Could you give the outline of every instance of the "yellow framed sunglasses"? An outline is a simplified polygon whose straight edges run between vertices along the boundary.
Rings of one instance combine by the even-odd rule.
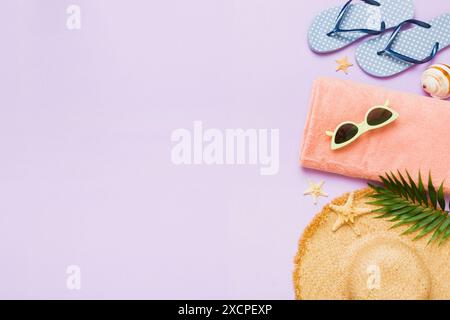
[[[389,107],[389,101],[386,101],[383,106],[375,106],[368,110],[366,114],[365,121],[359,124],[355,124],[354,122],[344,122],[337,126],[334,132],[330,131],[326,131],[326,135],[332,138],[331,145],[331,150],[336,150],[347,146],[355,141],[362,135],[372,130],[378,129],[387,125],[395,121],[399,117],[398,113]]]

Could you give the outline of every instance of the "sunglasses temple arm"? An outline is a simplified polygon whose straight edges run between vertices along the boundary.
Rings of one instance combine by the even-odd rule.
[[[335,132],[330,131],[326,131],[326,135],[330,137],[333,137],[334,133]]]

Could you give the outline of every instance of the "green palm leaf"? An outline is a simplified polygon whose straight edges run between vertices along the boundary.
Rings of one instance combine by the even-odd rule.
[[[429,195],[431,203],[436,210],[437,207],[437,194],[436,190],[433,185],[431,174],[431,172],[429,175],[428,190]]]
[[[432,233],[428,243],[437,242],[441,244],[450,238],[450,214],[446,209],[446,203],[443,182],[437,190],[433,184],[432,178],[430,172],[426,189],[420,171],[416,183],[408,172],[406,172],[406,178],[397,170],[397,175],[393,173],[386,173],[385,176],[379,176],[384,185],[380,186],[369,184],[374,192],[370,197],[374,200],[367,203],[379,207],[371,212],[379,214],[376,218],[381,219],[389,219],[393,224],[392,228],[408,225],[408,229],[402,233],[405,235],[417,233],[414,240],[420,239]]]

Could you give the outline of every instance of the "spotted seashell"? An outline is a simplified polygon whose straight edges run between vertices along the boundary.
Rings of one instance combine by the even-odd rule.
[[[441,99],[446,99],[450,97],[450,66],[445,64],[436,64],[431,66],[423,73],[422,78],[422,83],[423,89],[433,97]]]

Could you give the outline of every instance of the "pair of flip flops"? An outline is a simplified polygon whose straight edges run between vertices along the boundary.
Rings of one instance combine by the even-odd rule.
[[[356,58],[359,65],[368,74],[378,77],[389,77],[405,71],[415,65],[431,61],[437,53],[450,45],[450,13],[443,14],[433,19],[427,23],[414,19],[414,7],[413,0],[362,0],[354,3],[350,0],[343,7],[337,6],[324,11],[315,18],[308,32],[309,45],[314,52],[321,53],[327,53],[339,50],[367,36],[378,36],[359,45],[356,51]],[[386,32],[391,28],[393,32]]]

